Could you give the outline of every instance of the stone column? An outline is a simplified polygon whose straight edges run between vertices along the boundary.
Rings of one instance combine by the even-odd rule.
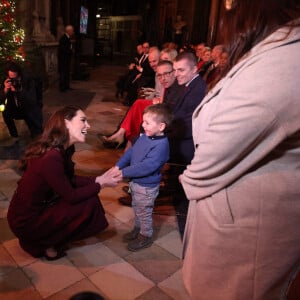
[[[25,34],[25,39],[24,44],[32,43],[32,32],[33,28],[32,15],[32,8],[34,4],[34,0],[18,0],[20,1],[16,1],[16,10],[17,20],[18,26],[19,26],[24,30]]]
[[[44,9],[45,25],[45,29],[48,31],[46,32],[50,32],[50,0],[44,0]]]
[[[220,10],[220,5],[221,5],[223,0],[211,0],[211,7],[209,21],[208,34],[207,41],[208,45],[214,45],[216,40],[217,33],[218,27],[218,21]]]

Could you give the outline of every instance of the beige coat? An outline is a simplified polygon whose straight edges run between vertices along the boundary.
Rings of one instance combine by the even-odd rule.
[[[182,183],[190,203],[184,241],[184,255],[183,278],[186,286],[193,299],[225,300],[256,299],[266,300],[273,299],[283,299],[292,273],[299,267],[300,257],[300,72],[300,28],[296,28],[284,41],[277,40],[284,38],[286,31],[281,29],[253,48],[251,52],[232,69],[229,73],[204,99],[193,114],[193,136],[196,150],[194,158],[183,174]]]

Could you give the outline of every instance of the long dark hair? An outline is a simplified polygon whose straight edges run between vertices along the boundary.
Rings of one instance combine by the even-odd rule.
[[[222,30],[225,45],[226,45],[229,55],[227,72],[252,48],[272,33],[287,23],[291,31],[294,26],[299,26],[299,22],[293,22],[300,17],[300,0],[260,0],[256,1],[252,0],[233,0],[232,8],[225,13],[223,18],[220,23],[220,30]]]
[[[43,156],[46,151],[50,149],[56,148],[62,150],[68,144],[69,140],[69,133],[67,129],[65,124],[65,120],[72,120],[76,115],[79,110],[83,110],[78,106],[67,106],[55,112],[49,119],[45,125],[43,133],[39,139],[33,142],[26,148],[24,156],[20,159],[19,164],[20,170],[25,170],[30,159],[39,157]]]

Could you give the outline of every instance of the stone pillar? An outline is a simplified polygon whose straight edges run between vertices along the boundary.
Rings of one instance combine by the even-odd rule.
[[[50,15],[51,17],[50,8],[50,0],[44,0],[44,9],[45,23],[45,27],[46,31],[50,33]]]
[[[33,28],[32,17],[32,8],[34,4],[34,0],[18,0],[20,1],[16,1],[16,10],[17,20],[18,26],[19,26],[24,30],[25,34],[25,39],[24,44],[31,43],[32,43],[32,32]]]
[[[51,42],[55,41],[55,37],[51,34],[50,29],[50,1],[48,0],[41,1],[37,0],[35,0],[32,12],[33,25],[32,34],[33,39],[39,44],[43,42]]]
[[[17,15],[19,19],[18,25],[25,30],[25,36],[24,47],[26,55],[26,63],[25,67],[34,74],[43,78],[45,87],[50,84],[54,83],[57,78],[57,43],[54,37],[50,32],[49,26],[51,14],[50,9],[50,1],[48,0],[43,1],[37,0],[19,0],[17,3]]]
[[[25,34],[25,38],[23,43],[23,47],[25,51],[25,69],[35,74],[43,74],[44,70],[43,66],[44,64],[43,59],[35,42],[32,36],[33,28],[33,21],[32,14],[33,8],[35,4],[35,0],[20,0],[16,2],[16,8],[17,22],[20,27],[24,30]]]
[[[207,44],[211,46],[215,45],[216,39],[218,32],[218,22],[220,11],[220,5],[222,5],[222,1],[224,0],[211,0],[211,7],[209,20],[208,35],[207,40]]]

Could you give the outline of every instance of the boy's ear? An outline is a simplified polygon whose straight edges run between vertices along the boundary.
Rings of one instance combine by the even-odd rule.
[[[160,131],[163,132],[164,131],[166,127],[166,123],[160,123]]]

